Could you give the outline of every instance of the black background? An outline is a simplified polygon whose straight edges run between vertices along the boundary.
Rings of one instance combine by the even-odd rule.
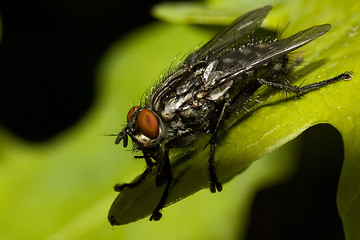
[[[1,111],[0,124],[25,140],[36,142],[46,141],[73,124],[87,111],[96,97],[94,93],[94,73],[95,67],[104,51],[111,43],[125,35],[130,31],[154,20],[150,15],[150,8],[159,1],[152,0],[148,1],[96,0],[60,0],[56,1],[40,0],[17,1],[17,0],[0,1],[0,10],[3,32],[0,47],[0,107]]]
[[[338,240],[345,239],[342,223],[337,210],[336,199],[338,183],[343,162],[344,150],[341,135],[335,128],[327,124],[321,124],[310,128],[300,135],[297,141],[301,144],[300,153],[298,157],[299,165],[294,175],[286,182],[258,192],[255,197],[251,211],[250,221],[246,238],[248,240],[277,240],[281,239],[302,240],[316,240],[320,239],[333,240]]]

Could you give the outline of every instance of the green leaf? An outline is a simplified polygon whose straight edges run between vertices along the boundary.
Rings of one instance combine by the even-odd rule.
[[[257,2],[233,1],[220,1],[194,2],[163,2],[156,5],[152,8],[152,14],[160,20],[172,23],[191,24],[202,24],[221,25],[225,25],[229,23],[240,15],[244,13],[248,10],[252,10],[266,5],[271,5],[276,4],[275,1],[264,1],[264,3]]]
[[[228,133],[223,135],[216,155],[218,171],[222,179],[234,178],[225,184],[222,193],[212,194],[206,189],[165,209],[163,219],[155,224],[146,219],[114,229],[107,221],[107,212],[116,195],[112,188],[114,183],[130,181],[143,170],[144,162],[132,160],[132,152],[114,144],[114,138],[102,135],[120,131],[126,120],[126,114],[132,105],[137,105],[140,97],[156,80],[159,75],[167,70],[175,56],[182,57],[211,38],[218,31],[198,26],[191,26],[166,23],[155,23],[140,29],[110,47],[99,64],[98,73],[98,100],[84,118],[69,129],[45,144],[30,144],[18,139],[5,129],[0,128],[0,239],[144,239],[233,239],[245,231],[250,206],[254,195],[258,190],[286,180],[296,168],[297,143],[292,141],[283,148],[278,148],[297,136],[308,127],[320,123],[330,123],[342,133],[345,149],[345,158],[339,186],[338,199],[339,212],[343,221],[347,239],[359,239],[360,208],[359,197],[360,168],[358,147],[360,143],[358,119],[359,115],[359,42],[360,4],[352,1],[312,1],[298,0],[276,5],[264,23],[265,27],[275,29],[277,24],[281,30],[290,22],[283,35],[288,36],[315,24],[330,23],[334,26],[327,34],[302,48],[300,52],[310,67],[305,67],[303,79],[299,79],[298,84],[305,80],[305,84],[329,78],[348,70],[354,71],[354,78],[349,81],[342,81],[310,93],[297,100],[279,101],[286,98],[285,94],[273,94],[255,111],[242,121],[235,123]],[[202,151],[203,146],[201,141],[199,151],[189,151],[193,156],[186,158],[179,152],[174,153],[174,174],[178,179],[171,194],[171,200],[184,197],[207,186],[206,164],[208,148]],[[117,199],[114,210],[118,223],[130,222],[150,214],[162,191],[153,187],[154,181],[150,176],[142,187],[124,191]],[[240,9],[237,15],[261,6],[237,7],[229,3],[228,8]],[[235,177],[232,172],[243,171]]]

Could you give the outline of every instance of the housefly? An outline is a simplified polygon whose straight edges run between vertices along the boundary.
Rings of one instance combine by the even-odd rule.
[[[119,144],[122,140],[125,148],[128,144],[128,136],[132,139],[134,148],[141,151],[144,155],[136,157],[145,159],[147,167],[141,176],[135,182],[115,185],[115,190],[120,191],[126,188],[133,187],[142,182],[156,164],[157,170],[155,181],[157,187],[165,185],[164,191],[158,204],[153,210],[150,220],[158,220],[163,216],[160,212],[168,196],[173,179],[168,151],[175,148],[183,148],[195,142],[202,133],[211,135],[209,143],[208,171],[210,191],[214,193],[222,191],[222,185],[218,180],[215,167],[215,150],[217,134],[225,119],[245,105],[262,85],[296,94],[299,94],[322,87],[338,80],[352,78],[351,72],[345,72],[333,78],[303,86],[294,86],[289,84],[289,76],[296,66],[289,61],[288,54],[293,51],[326,33],[332,26],[328,24],[316,25],[284,39],[278,39],[274,37],[261,41],[256,41],[251,37],[260,26],[264,19],[272,8],[271,6],[265,6],[242,15],[203,46],[185,58],[180,65],[161,81],[157,85],[147,99],[144,105],[132,107],[127,114],[127,125],[117,136],[115,143]]]

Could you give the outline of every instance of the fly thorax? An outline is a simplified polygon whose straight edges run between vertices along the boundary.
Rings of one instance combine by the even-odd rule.
[[[233,83],[233,80],[226,82],[213,90],[208,94],[207,99],[215,101],[216,100],[221,99],[225,96],[227,95],[228,91],[231,87]]]
[[[161,112],[161,116],[167,121],[169,121],[173,119],[178,112],[179,112],[181,107],[189,101],[192,97],[192,92],[191,92],[184,95],[178,95],[168,100],[165,104],[163,111]]]

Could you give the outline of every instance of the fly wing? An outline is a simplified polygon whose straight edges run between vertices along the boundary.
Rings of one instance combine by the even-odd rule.
[[[238,18],[232,23],[222,31],[220,32],[207,43],[199,49],[190,55],[185,59],[184,64],[188,66],[194,65],[194,64],[203,60],[211,60],[218,57],[218,56],[222,51],[240,41],[242,38],[247,37],[257,29],[262,23],[264,19],[272,8],[272,6],[264,6],[264,7],[254,10],[250,12],[246,13]]]
[[[307,29],[299,32],[285,39],[280,40],[276,42],[270,42],[258,44],[251,45],[239,50],[250,54],[242,54],[244,56],[234,61],[233,66],[229,66],[227,70],[222,72],[221,76],[217,77],[219,84],[223,83],[233,79],[235,77],[242,74],[247,71],[267,63],[274,59],[278,58],[291,52],[297,49],[319,37],[324,34],[330,30],[331,26],[330,24],[326,24],[322,25],[317,25]]]

